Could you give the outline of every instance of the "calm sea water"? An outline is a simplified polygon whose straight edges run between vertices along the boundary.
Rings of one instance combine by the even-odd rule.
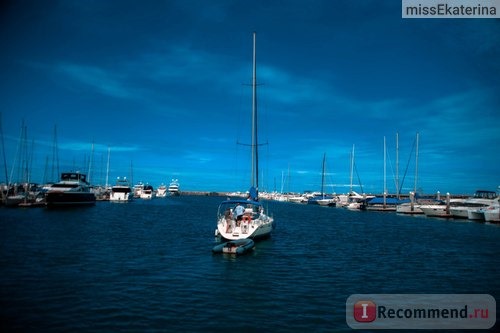
[[[336,208],[269,202],[269,210],[273,212],[277,226],[271,238],[256,243],[255,251],[245,256],[212,255],[217,205],[224,198],[186,196],[147,201],[141,200],[125,204],[98,202],[95,207],[61,210],[0,208],[0,323],[2,331],[45,332],[150,332],[154,331],[181,332],[333,332],[350,330],[345,321],[345,302],[349,295],[356,293],[488,293],[500,301],[500,228],[494,225],[398,215],[394,213],[356,212]]]

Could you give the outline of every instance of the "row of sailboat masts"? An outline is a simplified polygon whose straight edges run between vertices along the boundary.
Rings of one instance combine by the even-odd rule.
[[[400,199],[401,191],[399,180],[399,133],[396,133],[396,173],[395,177],[396,193],[397,198]],[[414,188],[414,193],[418,192],[417,191],[418,181],[418,160],[419,138],[419,134],[417,131],[415,142],[416,151],[415,156],[415,165]],[[386,165],[387,152],[386,145],[386,138],[384,135],[384,167],[383,165],[384,171],[384,201],[387,193]],[[354,153],[354,145],[353,147],[353,155]],[[385,205],[385,200],[384,203]]]

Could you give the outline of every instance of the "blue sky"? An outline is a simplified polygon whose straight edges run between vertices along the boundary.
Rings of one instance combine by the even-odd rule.
[[[250,151],[236,142],[250,143],[251,91],[252,32],[257,31],[257,63],[260,143],[260,166],[261,190],[281,190],[297,192],[320,189],[322,154],[327,153],[327,192],[346,193],[350,186],[350,152],[355,144],[354,190],[374,193],[383,191],[384,137],[387,141],[387,189],[395,193],[396,153],[396,133],[399,133],[399,179],[406,173],[401,192],[413,190],[415,169],[414,137],[419,132],[418,187],[426,193],[471,193],[477,189],[496,189],[500,184],[500,21],[493,19],[401,19],[401,1],[191,1],[67,1],[7,1],[0,4],[0,101],[8,174],[13,174],[23,118],[26,125],[30,150],[31,180],[41,182],[51,174],[54,130],[56,126],[60,171],[79,170],[86,173],[92,156],[91,183],[105,182],[107,155],[110,148],[109,183],[124,175],[156,186],[178,177],[183,190],[245,191],[249,187]]]

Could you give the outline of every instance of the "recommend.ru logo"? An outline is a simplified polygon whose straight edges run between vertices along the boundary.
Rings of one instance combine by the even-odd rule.
[[[496,301],[491,295],[485,294],[356,294],[350,296],[346,302],[346,322],[352,329],[487,329],[493,327],[496,321]]]

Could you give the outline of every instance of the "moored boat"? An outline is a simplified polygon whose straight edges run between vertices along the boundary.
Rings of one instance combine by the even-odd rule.
[[[458,205],[464,200],[460,199],[451,199],[448,192],[446,196],[446,201],[441,201],[438,197],[437,202],[439,203],[433,204],[421,205],[420,208],[424,213],[428,217],[438,217],[449,218],[453,217],[450,211],[451,207]]]
[[[318,204],[322,206],[335,206],[336,203],[334,197],[330,195],[326,195],[324,191],[325,180],[326,158],[326,153],[324,153],[322,164],[322,175],[321,188],[321,192],[320,196],[315,197],[308,200],[308,204]]]
[[[484,209],[484,219],[486,222],[495,223],[500,223],[500,207],[498,204],[487,207],[488,208]]]
[[[484,221],[485,219],[484,214],[484,210],[487,208],[485,207],[477,209],[471,209],[467,210],[467,217],[469,220],[476,221]]]
[[[481,216],[485,222],[498,223],[500,222],[500,197],[497,197],[497,198],[493,204],[487,207],[481,208],[480,211]]]
[[[41,189],[38,184],[32,183],[25,183],[21,184],[14,184],[9,187],[7,185],[7,190],[3,193],[5,197],[3,201],[4,205],[8,207],[29,206],[35,203],[40,201],[40,198],[43,198],[43,193],[41,193]]]
[[[146,184],[142,190],[140,196],[141,199],[152,199],[154,196],[154,189],[152,185]]]
[[[308,202],[308,198],[303,195],[297,195],[289,197],[288,196],[288,200],[289,202],[305,204]]]
[[[179,196],[180,194],[180,185],[178,179],[172,179],[171,183],[169,184],[168,191],[169,192],[171,196]]]
[[[223,253],[241,255],[246,253],[250,251],[254,248],[255,244],[253,240],[249,239],[238,239],[240,240],[235,240],[221,243],[213,247],[212,250],[213,253]]]
[[[347,195],[343,195],[339,196],[341,204],[337,203],[337,206],[342,207],[344,207],[350,210],[358,210],[365,209],[366,205],[366,201],[371,199],[375,197],[376,196],[371,195],[367,195],[365,194],[361,195],[356,192],[352,190],[351,190],[349,194]]]
[[[8,207],[16,207],[21,203],[26,201],[28,194],[26,188],[27,184],[13,184],[8,189],[7,193],[6,193],[4,201],[4,205]]]
[[[161,198],[162,198],[166,197],[167,193],[167,189],[168,190],[166,185],[162,183],[157,189],[156,193],[156,197]]]
[[[219,206],[218,213],[218,220],[216,232],[216,236],[220,236],[227,240],[234,240],[247,238],[254,239],[263,238],[270,235],[274,227],[274,221],[272,217],[268,216],[264,213],[264,209],[261,203],[253,200],[236,199],[223,201]]]
[[[495,191],[477,190],[472,197],[466,199],[450,208],[450,212],[454,218],[474,219],[481,219],[480,212],[473,214],[478,210],[489,206],[495,203],[495,201],[498,201],[498,196]],[[472,213],[469,218],[469,211],[473,211]]]
[[[86,180],[86,175],[78,172],[67,172],[61,174],[61,180],[57,183],[53,184],[45,194],[45,199],[47,207],[94,205],[96,201],[96,198],[94,194],[90,189],[89,183]]]
[[[118,177],[115,185],[113,186],[112,186],[110,195],[109,200],[113,202],[127,202],[131,200],[132,194],[132,190],[128,181],[126,177],[122,179]]]
[[[145,185],[141,182],[138,182],[138,183],[134,185],[133,190],[133,197],[136,198],[140,198]]]
[[[421,207],[421,205],[414,202],[406,202],[404,203],[398,204],[396,208],[396,212],[402,214],[424,214],[424,213],[420,207]]]
[[[420,214],[424,214],[424,211],[420,208],[424,205],[428,205],[439,204],[441,202],[434,198],[428,197],[420,197],[416,194],[414,192],[410,192],[409,197],[410,202],[405,202],[397,204],[396,212],[402,214],[408,214],[413,215]]]
[[[386,170],[386,138],[384,135],[384,160],[383,158],[384,164],[384,182],[383,184],[384,188],[383,197],[374,197],[370,199],[365,201],[365,203],[362,207],[362,209],[370,210],[375,211],[385,211],[383,212],[392,211],[396,211],[396,206],[401,202],[396,198],[387,197],[387,193]]]
[[[317,200],[317,204],[319,204],[321,206],[325,206],[334,207],[336,204],[336,202],[334,198],[332,197],[327,197],[325,196],[324,198],[320,199]]]

